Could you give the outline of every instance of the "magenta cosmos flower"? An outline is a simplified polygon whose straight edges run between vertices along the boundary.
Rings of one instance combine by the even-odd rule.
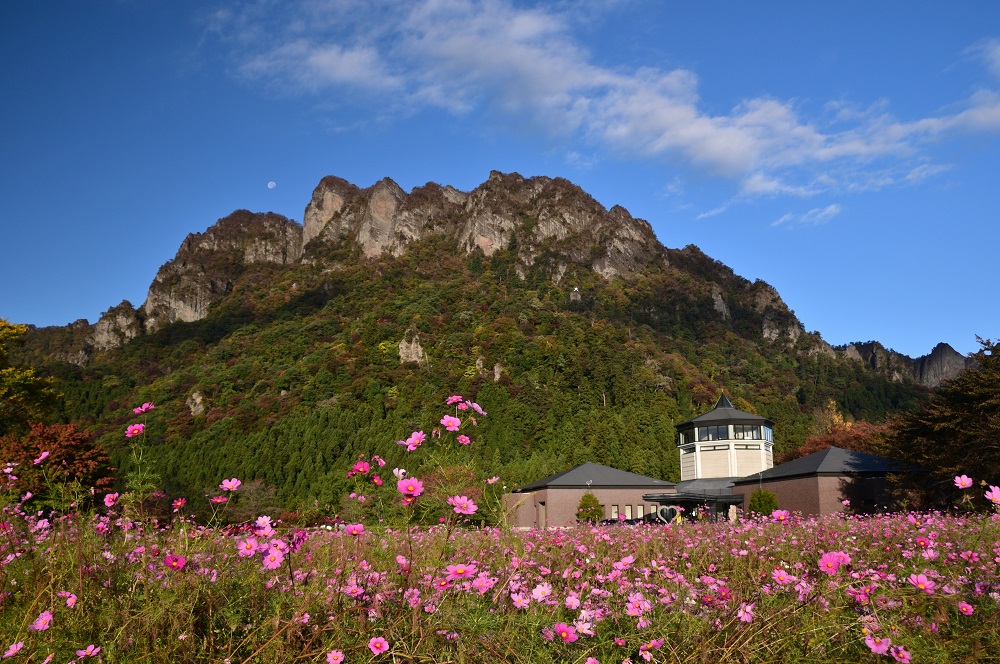
[[[440,424],[444,426],[447,431],[458,431],[462,421],[458,418],[450,415],[446,415],[440,420]]]
[[[937,583],[930,579],[924,574],[911,574],[909,577],[909,582],[916,588],[928,594],[934,594]]]
[[[43,461],[50,455],[50,451],[42,451],[40,456],[33,460],[33,465],[38,465]]]
[[[177,512],[186,505],[186,498],[177,498],[172,503],[173,512]]]
[[[465,496],[456,496],[458,495],[448,498],[447,503],[453,507],[455,513],[470,515],[476,512],[478,508],[476,504],[470,499]]]
[[[974,481],[966,475],[963,474],[954,478],[954,482],[957,488],[963,489],[971,487]]]
[[[840,566],[851,563],[851,558],[847,553],[838,551],[828,552],[821,556],[818,562],[821,571],[830,575],[836,575],[839,571]]]
[[[566,643],[571,643],[579,639],[576,628],[560,621],[554,625],[552,629],[553,633]]]
[[[415,478],[405,478],[398,481],[397,486],[397,491],[405,496],[417,497],[423,493],[423,483],[419,480]]]
[[[368,647],[374,655],[379,655],[389,650],[389,643],[382,637],[373,637],[368,643]]]
[[[16,654],[20,652],[24,645],[24,641],[11,644],[3,654],[2,657],[7,658],[15,656]]]
[[[790,518],[790,512],[786,510],[774,510],[771,515],[772,520],[776,522],[784,522]]]
[[[145,425],[141,423],[137,423],[128,426],[126,430],[126,437],[131,438],[140,435],[144,432]]]
[[[469,437],[463,434],[458,436],[457,437],[456,441],[463,445],[469,445],[471,441]]]
[[[891,645],[891,638],[881,638],[870,634],[865,638],[865,642],[873,654],[886,655]]]
[[[104,498],[104,502],[105,506],[109,508],[114,506],[119,496],[119,493],[113,493],[111,494],[107,494]]]
[[[453,405],[464,401],[464,398],[460,395],[453,395],[448,397],[446,401],[446,405]]]
[[[959,611],[964,615],[972,615],[974,612],[974,607],[968,603],[964,601],[959,601],[957,606]]]
[[[186,564],[186,559],[182,556],[174,554],[171,554],[164,557],[164,565],[169,568],[175,570],[182,570]]]
[[[326,658],[327,664],[343,664],[345,657],[343,652],[339,650],[334,650],[328,653]]]
[[[221,490],[226,491],[235,491],[241,486],[242,482],[238,479],[234,477],[234,478],[223,480],[220,486]]]
[[[347,535],[356,536],[363,534],[364,530],[363,524],[350,524],[346,526],[344,531]]]
[[[146,402],[140,406],[133,408],[133,414],[141,414],[152,410],[156,407],[152,403]]]

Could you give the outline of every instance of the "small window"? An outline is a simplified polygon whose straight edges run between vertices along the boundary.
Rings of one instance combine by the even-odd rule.
[[[611,508],[611,518],[615,519],[618,518],[619,514],[619,509],[618,505],[612,505]]]
[[[628,519],[632,519],[632,505],[626,505],[625,508],[625,518]]]
[[[637,505],[636,508],[636,518],[640,518],[640,519],[644,517],[644,505]]]

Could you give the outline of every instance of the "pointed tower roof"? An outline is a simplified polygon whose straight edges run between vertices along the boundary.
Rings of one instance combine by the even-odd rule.
[[[767,418],[736,409],[723,392],[714,408],[710,411],[693,419],[677,424],[678,429],[689,426],[716,424],[763,424],[773,427],[773,422]]]

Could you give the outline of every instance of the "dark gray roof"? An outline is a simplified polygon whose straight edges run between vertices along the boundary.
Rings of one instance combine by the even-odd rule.
[[[734,477],[728,478],[705,478],[682,481],[676,485],[676,491],[681,492],[701,494],[716,494],[720,495],[732,493],[733,482],[742,478]]]
[[[734,484],[743,485],[770,480],[816,475],[886,474],[905,470],[903,464],[888,458],[851,451],[835,447],[825,449],[764,471],[737,480]]]
[[[547,488],[624,488],[665,489],[674,487],[673,482],[648,477],[598,464],[588,462],[567,470],[515,489],[514,493],[540,490]]]
[[[773,427],[773,422],[767,418],[736,409],[732,405],[724,393],[720,397],[715,407],[710,411],[702,415],[677,425],[677,430],[686,426],[705,425],[713,423],[726,424],[734,423],[751,424],[765,424]]]

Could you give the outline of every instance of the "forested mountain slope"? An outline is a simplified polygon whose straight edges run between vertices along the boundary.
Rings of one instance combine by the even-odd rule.
[[[802,444],[828,399],[849,417],[875,422],[916,404],[927,391],[894,364],[894,373],[830,347],[816,333],[807,333],[773,288],[762,282],[749,282],[695,248],[667,249],[656,240],[648,224],[617,207],[609,211],[565,180],[497,174],[468,194],[431,184],[407,194],[387,180],[363,190],[336,178],[324,178],[305,211],[305,227],[277,215],[240,211],[186,240],[174,260],[162,267],[143,306],[122,302],[96,323],[32,330],[20,357],[58,377],[65,397],[60,417],[95,432],[122,468],[129,468],[123,433],[135,403],[155,402],[148,429],[149,455],[170,493],[200,493],[235,475],[286,502],[338,500],[347,486],[344,473],[360,454],[380,454],[392,468],[409,462],[397,441],[416,429],[429,432],[443,413],[443,399],[454,392],[473,398],[489,413],[474,432],[469,452],[479,469],[512,487],[589,460],[665,479],[679,479],[673,425],[709,409],[723,389],[738,407],[773,419],[777,452]]]

